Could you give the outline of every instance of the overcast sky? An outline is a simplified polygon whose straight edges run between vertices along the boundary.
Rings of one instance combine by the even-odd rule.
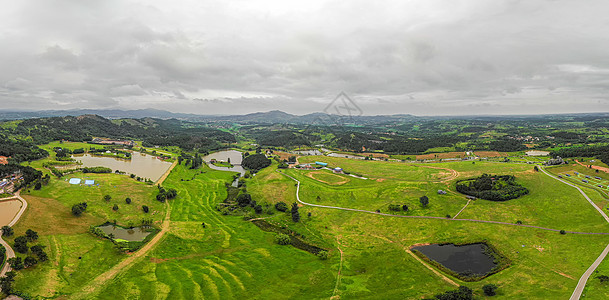
[[[156,1],[94,0],[54,1],[0,0],[0,109],[153,108],[201,114],[244,113],[277,109],[296,114],[319,112],[342,91],[349,95],[367,115],[405,113],[420,115],[557,113],[609,111],[609,1],[487,1],[404,1],[358,1],[280,1],[205,1]]]

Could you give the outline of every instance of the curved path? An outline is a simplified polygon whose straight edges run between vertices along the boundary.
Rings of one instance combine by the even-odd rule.
[[[579,280],[577,285],[570,298],[570,300],[576,300],[580,298],[586,285],[587,281],[592,274],[604,259],[609,252],[609,243],[606,247],[598,257],[593,263],[584,273]],[[572,187],[576,188],[584,197],[601,215],[609,224],[609,218],[602,209],[595,204],[580,187],[561,179],[554,176],[547,172],[544,168],[539,168],[543,173],[563,183]]]
[[[20,196],[20,191],[15,193],[14,197],[6,198],[2,200],[17,199],[21,201],[23,205],[19,211],[8,225],[9,227],[13,227],[16,224],[27,208],[28,204],[27,201]],[[5,247],[6,251],[6,261],[10,258],[16,257],[14,251],[7,242],[3,240],[0,233],[0,243]],[[3,277],[6,273],[10,271],[11,269],[10,265],[6,262],[4,263],[0,272],[0,277]]]
[[[497,224],[515,226],[532,228],[556,232],[560,232],[562,230],[531,225],[519,224],[505,222],[471,219],[455,219],[443,217],[425,216],[415,216],[399,215],[383,213],[372,211],[357,209],[340,207],[323,205],[309,203],[302,201],[299,197],[300,181],[293,177],[282,172],[278,172],[288,177],[297,182],[296,198],[298,202],[304,205],[316,207],[334,209],[346,211],[350,211],[367,213],[384,216],[404,218],[429,219],[434,219],[450,221],[464,221],[482,223]],[[586,232],[568,231],[564,231],[571,234],[594,235],[609,235],[609,233],[598,233]]]

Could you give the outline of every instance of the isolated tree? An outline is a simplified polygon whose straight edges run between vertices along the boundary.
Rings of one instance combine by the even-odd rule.
[[[23,262],[21,257],[12,257],[14,258],[9,258],[7,261],[11,268],[15,270],[20,270],[24,268]]]
[[[399,211],[401,210],[401,206],[397,204],[390,204],[388,207],[390,211]]]
[[[563,235],[567,234],[566,233],[566,231],[564,230],[560,230],[560,234]]]
[[[82,202],[72,206],[72,211],[73,215],[78,216],[79,216],[84,212],[85,212],[87,207],[87,203],[86,202]]]
[[[6,225],[2,227],[2,236],[7,237],[12,236],[14,234],[14,230],[10,227]]]
[[[149,211],[149,207],[145,205],[143,205],[142,208],[145,213],[148,213]]]
[[[595,277],[599,279],[601,283],[604,283],[609,281],[609,276],[605,275],[598,275],[600,276]]]
[[[483,286],[482,289],[485,295],[489,296],[493,296],[496,295],[496,290],[499,288],[494,284],[487,284]]]
[[[110,201],[112,197],[109,195],[104,195],[103,198],[104,201],[108,202]]]
[[[403,211],[408,211],[409,209],[410,208],[406,205],[403,205],[402,208]]]
[[[175,189],[172,188],[168,189],[165,193],[167,199],[174,199],[177,195],[177,190]]]
[[[132,201],[131,198],[127,197],[125,200],[126,204],[131,204]]]
[[[257,214],[261,214],[263,210],[263,209],[261,205],[256,205],[255,207],[254,205],[254,210]]]
[[[425,196],[421,196],[419,200],[420,200],[420,202],[423,207],[427,207],[427,206],[429,203],[429,199],[428,197],[424,195]]]
[[[44,252],[44,247],[41,245],[35,245],[30,248],[30,249],[34,254],[39,255],[40,253]]]
[[[24,260],[24,264],[25,268],[28,268],[33,266],[37,264],[38,263],[37,259],[32,256],[27,256]]]
[[[48,257],[46,253],[44,252],[43,252],[39,254],[38,257],[40,262],[43,262],[48,260]]]
[[[38,239],[38,235],[37,232],[32,230],[33,229],[28,229],[26,232],[26,237],[29,242],[32,242],[37,240]]]
[[[534,166],[534,171],[537,171],[535,172],[539,171],[539,170],[538,166]]]
[[[290,244],[291,240],[289,236],[286,234],[280,233],[275,236],[275,242],[280,245],[286,245]]]
[[[161,193],[156,196],[156,200],[161,202],[165,202],[167,198],[165,193]]]
[[[115,211],[118,211],[119,210],[119,206],[116,204],[115,203],[112,209]]]
[[[288,208],[288,207],[286,203],[281,201],[281,202],[276,203],[275,206],[276,210],[283,212],[286,212]]]
[[[295,201],[292,205],[291,214],[292,214],[292,218],[293,222],[299,222],[300,220],[300,215],[298,210],[299,210],[298,204]]]
[[[14,241],[14,250],[20,253],[27,253],[29,248],[28,249],[27,242],[28,240],[26,236],[18,236],[20,237],[16,237]]]
[[[328,252],[324,250],[322,250],[320,251],[316,254],[321,260],[326,260],[328,257]]]

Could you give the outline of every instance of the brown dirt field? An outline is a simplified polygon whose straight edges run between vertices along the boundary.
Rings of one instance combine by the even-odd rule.
[[[28,207],[20,221],[15,227],[21,227],[20,224],[28,224],[28,227],[42,235],[69,234],[85,233],[89,230],[89,226],[93,224],[101,224],[104,220],[100,218],[94,217],[89,214],[84,214],[80,217],[76,217],[71,214],[71,209],[65,206],[60,202],[51,198],[43,198],[31,196],[22,196],[28,203]],[[57,220],[63,220],[58,223]],[[20,231],[18,228],[15,230]]]
[[[285,152],[275,151],[273,153],[274,155],[278,155],[280,159],[289,159],[290,156],[294,156],[298,157],[299,155],[294,154]]]
[[[503,152],[493,151],[476,151],[473,153],[477,156],[482,157],[499,157],[506,156],[507,154]]]
[[[422,155],[418,155],[417,154],[416,159],[436,159],[436,154],[439,159],[453,158],[462,157],[460,158],[466,157],[466,153],[464,152],[447,152],[445,153],[433,153]]]
[[[325,183],[331,185],[341,185],[346,183],[350,181],[350,179],[346,178],[342,178],[345,180],[334,183],[327,182],[314,177],[314,174],[318,174],[323,173],[320,171],[312,171],[314,172],[309,172],[305,175],[317,181]],[[336,176],[341,177],[341,176],[336,175]]]
[[[364,156],[369,156],[371,155],[375,158],[389,158],[389,155],[381,153],[359,153],[359,155]]]
[[[604,167],[600,166],[592,165],[591,168],[597,170],[603,171],[604,172],[609,173],[609,168]],[[588,166],[582,163],[577,160],[575,160],[576,162],[582,166],[586,167]]]

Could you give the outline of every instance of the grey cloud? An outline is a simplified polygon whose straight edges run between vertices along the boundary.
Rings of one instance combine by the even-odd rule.
[[[0,102],[6,107],[68,108],[107,107],[160,107],[175,111],[221,113],[237,110],[244,112],[280,109],[293,113],[318,112],[342,90],[361,101],[366,114],[403,113],[426,114],[494,113],[498,104],[503,112],[516,113],[524,107],[527,112],[546,112],[544,106],[561,111],[608,110],[607,101],[597,102],[609,92],[609,63],[606,59],[609,26],[604,15],[609,3],[599,0],[583,5],[569,1],[384,1],[379,3],[359,0],[346,2],[331,0],[288,5],[279,1],[144,1],[29,1],[7,2],[7,8],[0,15],[5,24],[0,29]],[[573,99],[584,105],[575,105]]]

